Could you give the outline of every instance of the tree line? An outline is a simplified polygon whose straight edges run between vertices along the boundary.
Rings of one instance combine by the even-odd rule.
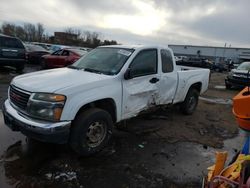
[[[117,44],[117,41],[113,40],[101,40],[100,38],[101,34],[97,32],[88,31],[86,30],[82,30],[70,27],[65,29],[66,30],[62,31],[70,36],[75,36],[73,37],[66,37],[62,39],[54,36],[49,35],[44,31],[46,30],[43,24],[41,23],[34,24],[30,23],[24,23],[23,25],[19,25],[12,23],[8,22],[4,22],[1,26],[0,29],[0,33],[11,36],[19,37],[22,41],[27,42],[40,42],[65,45],[80,46],[94,48],[101,45],[113,45]]]

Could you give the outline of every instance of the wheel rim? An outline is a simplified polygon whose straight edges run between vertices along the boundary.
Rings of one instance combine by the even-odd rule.
[[[102,122],[93,122],[89,127],[86,135],[87,137],[87,145],[92,148],[99,146],[103,141],[105,139],[107,132],[107,128],[106,123]]]
[[[190,108],[187,108],[191,111],[195,108],[197,101],[196,103],[196,99],[195,96],[194,96],[190,97],[190,98],[188,102],[188,107]]]

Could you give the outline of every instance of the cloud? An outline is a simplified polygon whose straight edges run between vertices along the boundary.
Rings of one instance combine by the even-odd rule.
[[[229,43],[246,45],[250,45],[250,26],[249,21],[250,13],[249,11],[250,3],[249,1],[245,4],[232,4],[227,7],[224,11],[218,12],[212,15],[196,21],[185,25],[189,30],[193,30],[201,36],[218,40],[223,41]]]
[[[30,22],[35,23],[42,22],[50,33],[53,29],[62,30],[68,27],[74,27],[86,30],[94,30],[102,33],[107,38],[114,39],[123,43],[154,43],[167,44],[171,43],[182,44],[213,45],[222,45],[226,42],[229,44],[241,46],[249,46],[250,42],[250,25],[248,20],[250,16],[249,8],[250,6],[250,1],[246,0],[240,0],[236,1],[230,0],[177,0],[104,0],[94,0],[90,1],[80,0],[45,0],[41,1],[35,0],[8,0],[8,2],[0,0],[0,23],[6,21],[18,23]]]
[[[130,15],[126,14],[114,14],[114,13],[106,15],[101,21],[103,21],[98,25],[101,27],[106,28],[123,29],[135,34],[145,35],[149,35],[156,31],[161,29],[166,23],[166,20],[167,14],[164,10],[160,9],[156,9],[153,5],[153,3],[147,2],[141,0],[137,0],[137,1],[132,2],[133,7],[137,8],[137,12],[134,12],[136,13]]]

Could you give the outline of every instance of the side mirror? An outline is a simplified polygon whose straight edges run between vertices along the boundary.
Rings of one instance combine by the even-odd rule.
[[[131,68],[128,68],[125,73],[124,75],[124,79],[127,80],[131,79],[132,78],[131,73]]]

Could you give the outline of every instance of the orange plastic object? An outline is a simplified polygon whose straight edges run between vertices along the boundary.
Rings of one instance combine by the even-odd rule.
[[[216,160],[215,165],[212,166],[208,168],[208,181],[211,181],[212,178],[220,174],[221,172],[224,168],[228,153],[226,152],[216,152]]]
[[[240,128],[244,129],[245,130],[250,131],[250,93],[248,87],[247,87],[244,89],[238,94],[233,98],[233,112],[236,118]]]
[[[225,163],[227,158],[228,153],[226,152],[216,152],[216,160],[215,165],[214,172],[213,176],[215,176],[219,175],[224,168]]]

